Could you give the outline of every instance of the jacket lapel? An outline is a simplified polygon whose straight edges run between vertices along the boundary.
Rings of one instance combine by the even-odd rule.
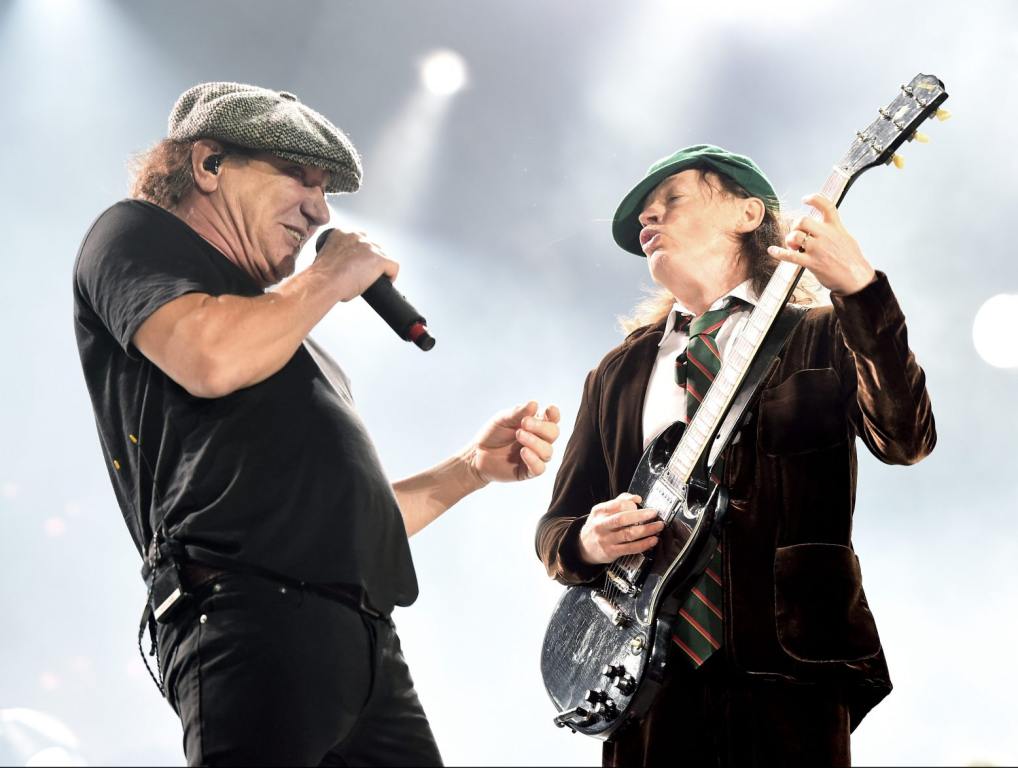
[[[602,393],[601,427],[607,456],[617,462],[610,473],[614,483],[613,494],[617,495],[626,489],[643,453],[643,411],[649,380],[657,355],[665,323],[664,318],[658,323],[632,337],[629,344],[622,345],[619,356],[606,367]]]

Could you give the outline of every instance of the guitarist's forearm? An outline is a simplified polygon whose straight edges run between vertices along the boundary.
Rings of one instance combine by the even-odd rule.
[[[905,319],[884,274],[877,272],[877,279],[858,293],[842,297],[832,294],[832,300],[843,332],[845,344],[854,359],[859,415],[856,426],[860,435],[873,453],[883,461],[896,464],[913,464],[932,452],[936,442],[936,429],[929,396],[925,386],[925,375],[908,345]]]
[[[570,585],[586,583],[601,575],[606,568],[606,564],[592,564],[585,561],[580,551],[580,532],[588,516],[575,517],[557,517],[549,514],[544,516],[538,526],[536,545],[538,555],[544,564],[548,575],[563,584]]]

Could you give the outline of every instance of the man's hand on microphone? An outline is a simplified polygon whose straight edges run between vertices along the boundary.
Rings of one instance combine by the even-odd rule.
[[[323,272],[334,285],[338,293],[337,300],[346,302],[359,296],[382,274],[394,281],[399,271],[399,264],[388,258],[377,244],[372,241],[362,232],[354,232],[333,228],[318,253],[311,269]]]

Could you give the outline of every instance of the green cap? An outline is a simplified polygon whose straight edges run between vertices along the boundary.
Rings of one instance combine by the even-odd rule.
[[[612,232],[616,243],[625,250],[640,256],[645,256],[640,246],[639,235],[642,228],[638,220],[646,197],[666,178],[687,169],[704,165],[736,182],[752,196],[760,198],[769,209],[778,209],[779,203],[773,187],[761,169],[749,157],[729,152],[717,146],[701,144],[686,147],[654,163],[648,170],[645,176],[625,197],[620,204],[613,219]]]

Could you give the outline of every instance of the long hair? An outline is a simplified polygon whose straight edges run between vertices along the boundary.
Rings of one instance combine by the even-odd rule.
[[[778,265],[778,260],[768,254],[766,249],[771,245],[783,245],[783,239],[788,230],[790,219],[783,217],[777,205],[768,205],[761,223],[755,230],[740,235],[739,258],[747,263],[749,276],[754,291],[759,294],[763,291]],[[642,327],[655,324],[668,315],[676,299],[666,288],[658,286],[645,298],[636,305],[630,315],[618,318],[620,325],[627,334]],[[712,194],[717,193],[745,199],[752,196],[733,180],[712,170],[708,165],[693,165],[700,173],[700,182],[707,186]],[[824,289],[807,270],[803,275],[791,297],[789,302],[808,306],[819,304]]]
[[[132,197],[148,201],[168,210],[174,210],[195,187],[195,183],[191,163],[191,153],[193,142],[164,139],[136,156],[132,162],[133,180],[130,192]]]

